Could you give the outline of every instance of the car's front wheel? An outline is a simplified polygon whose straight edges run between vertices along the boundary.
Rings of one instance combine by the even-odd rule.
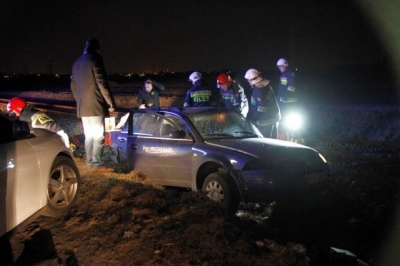
[[[55,159],[51,170],[48,187],[48,197],[47,212],[51,215],[58,216],[62,214],[76,202],[78,196],[80,179],[79,171],[73,160],[67,157],[60,156]]]
[[[238,190],[235,184],[232,179],[229,179],[230,176],[219,173],[213,173],[208,175],[203,184],[202,190],[210,199],[214,201],[219,202],[224,206],[224,208],[230,212],[233,212],[237,210],[239,202],[239,195]]]

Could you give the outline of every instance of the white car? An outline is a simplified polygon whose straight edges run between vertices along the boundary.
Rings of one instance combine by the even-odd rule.
[[[56,134],[45,130],[36,129],[32,131],[27,123],[1,115],[0,117],[0,237],[8,232],[40,210],[45,210],[48,214],[56,216],[68,209],[77,199],[79,188],[80,175],[70,150],[66,148],[60,137]]]

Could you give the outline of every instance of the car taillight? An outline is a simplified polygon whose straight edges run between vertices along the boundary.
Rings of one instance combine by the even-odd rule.
[[[111,146],[111,143],[112,137],[111,133],[109,133],[105,136],[104,145],[107,146]]]

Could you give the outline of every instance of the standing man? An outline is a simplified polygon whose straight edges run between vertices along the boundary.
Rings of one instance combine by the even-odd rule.
[[[205,107],[214,106],[217,104],[216,99],[216,93],[214,93],[203,78],[201,72],[194,72],[189,76],[189,80],[193,86],[189,89],[185,97],[184,106],[182,107]]]
[[[288,62],[285,58],[282,58],[277,61],[277,67],[280,71],[281,72],[279,85],[278,90],[278,98],[280,103],[284,104],[297,102],[296,88],[295,83],[295,73],[290,70]]]
[[[278,99],[283,121],[285,120],[288,114],[294,106],[298,101],[296,89],[295,78],[295,73],[290,70],[288,62],[285,58],[280,58],[277,62],[277,67],[281,73],[279,81],[278,94]],[[287,138],[285,131],[281,126],[282,132],[278,132],[278,137],[279,139],[283,138]]]
[[[231,76],[225,73],[221,73],[217,78],[217,86],[220,90],[223,106],[228,109],[232,109],[236,110],[241,113],[245,118],[248,111],[248,101],[244,91],[243,87],[238,84],[235,80],[231,78]]]
[[[86,42],[83,54],[74,62],[72,69],[71,86],[71,90],[76,101],[77,109],[77,116],[81,118],[85,136],[86,165],[90,168],[101,171],[108,172],[114,171],[114,169],[104,166],[103,156],[104,138],[104,121],[105,117],[109,116],[109,111],[113,113],[115,106],[115,102],[108,83],[106,79],[106,73],[102,57],[98,52],[100,48],[99,40],[90,37]]]
[[[140,91],[137,99],[137,103],[139,107],[139,109],[151,108],[152,109],[158,109],[160,108],[160,104],[159,93],[160,93],[165,90],[165,86],[153,80],[148,79],[144,82],[144,86]]]
[[[261,76],[259,71],[255,69],[250,69],[246,72],[245,77],[252,88],[253,89],[251,99],[249,111],[247,118],[256,125],[264,137],[277,138],[277,131],[278,123],[280,119],[280,112],[278,104],[273,90],[270,84],[270,80],[265,79]]]

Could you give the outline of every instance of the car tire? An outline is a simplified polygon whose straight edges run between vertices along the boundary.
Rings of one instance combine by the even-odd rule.
[[[57,156],[52,166],[50,174],[48,187],[47,198],[48,202],[46,210],[49,215],[54,216],[60,216],[66,212],[76,201],[77,199],[80,186],[80,176],[79,171],[76,165],[73,160],[67,157],[61,156]]]
[[[236,212],[238,208],[239,202],[239,193],[236,185],[233,181],[229,176],[224,174],[218,173],[213,173],[208,175],[203,184],[202,190],[212,201],[220,202],[223,206],[228,212]]]

